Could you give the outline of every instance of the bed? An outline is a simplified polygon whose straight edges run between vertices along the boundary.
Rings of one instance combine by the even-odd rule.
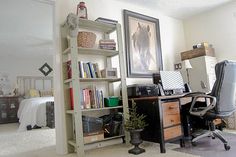
[[[29,130],[33,128],[48,127],[53,128],[55,127],[54,118],[54,99],[52,89],[52,77],[46,77],[24,76],[18,76],[17,78],[18,90],[19,95],[21,99],[17,115],[18,116],[20,125],[19,126],[18,131],[22,131]]]

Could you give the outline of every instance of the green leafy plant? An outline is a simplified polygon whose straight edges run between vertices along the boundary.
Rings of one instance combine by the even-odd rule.
[[[141,114],[141,115],[137,113],[137,107],[135,102],[134,101],[133,99],[132,101],[132,105],[130,109],[129,107],[129,117],[130,118],[126,119],[125,125],[125,129],[129,131],[130,130],[144,129],[148,124],[146,123],[144,119],[147,116],[143,114]]]

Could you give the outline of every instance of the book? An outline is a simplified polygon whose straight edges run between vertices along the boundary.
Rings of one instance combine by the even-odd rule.
[[[115,43],[114,39],[101,39],[100,41],[99,39],[99,44],[106,43],[104,44],[109,43]]]
[[[96,78],[96,76],[94,68],[92,63],[90,62],[87,63],[90,73],[91,77],[92,78]]]
[[[89,90],[90,89],[86,88],[84,90],[83,88],[83,92],[84,106],[85,109],[90,109],[91,107],[90,97]]]
[[[86,77],[84,78],[91,78],[91,76],[89,68],[87,63],[83,63],[83,66]]]
[[[80,78],[85,78],[84,69],[83,65],[83,61],[79,61],[79,70]]]
[[[100,45],[101,50],[102,49],[111,50],[115,50],[116,48],[116,46],[102,45]]]
[[[98,63],[93,63],[94,70],[95,72],[96,78],[102,78],[100,68],[99,70],[99,66]]]
[[[67,68],[67,75],[68,79],[72,78],[71,64],[71,61],[70,60],[66,62]]]
[[[95,21],[109,24],[113,24],[114,25],[118,23],[118,21],[116,20],[109,19],[100,17],[95,20]]]

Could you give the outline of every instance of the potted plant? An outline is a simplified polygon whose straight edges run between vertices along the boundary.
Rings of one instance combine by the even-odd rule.
[[[129,117],[125,122],[125,129],[130,132],[130,136],[131,138],[130,143],[134,145],[135,146],[134,148],[129,150],[128,152],[136,155],[141,153],[145,152],[145,149],[140,148],[139,145],[140,143],[141,145],[142,141],[140,134],[143,129],[148,125],[144,120],[144,119],[146,116],[142,114],[138,114],[136,110],[137,110],[137,108],[136,104],[133,99],[132,101],[132,105],[130,109],[129,107]]]

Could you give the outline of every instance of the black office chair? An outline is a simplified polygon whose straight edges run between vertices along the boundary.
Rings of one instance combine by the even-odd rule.
[[[204,137],[212,137],[213,139],[216,137],[220,139],[224,144],[225,151],[231,149],[226,139],[222,135],[221,131],[217,129],[213,121],[218,118],[222,119],[227,117],[231,115],[232,113],[236,111],[236,62],[223,61],[216,64],[215,69],[216,76],[216,80],[211,93],[207,95],[202,93],[191,93],[187,95],[193,97],[192,101],[189,106],[187,105],[183,105],[182,113],[187,115],[187,123],[185,123],[185,135],[190,133],[189,126],[196,130],[199,130],[199,128],[208,129],[199,133],[194,132],[190,134],[194,137],[191,141],[194,145],[200,139]],[[199,102],[197,98],[205,98],[206,102]],[[187,114],[183,112],[189,111]],[[187,128],[187,134],[186,131],[186,126]]]

